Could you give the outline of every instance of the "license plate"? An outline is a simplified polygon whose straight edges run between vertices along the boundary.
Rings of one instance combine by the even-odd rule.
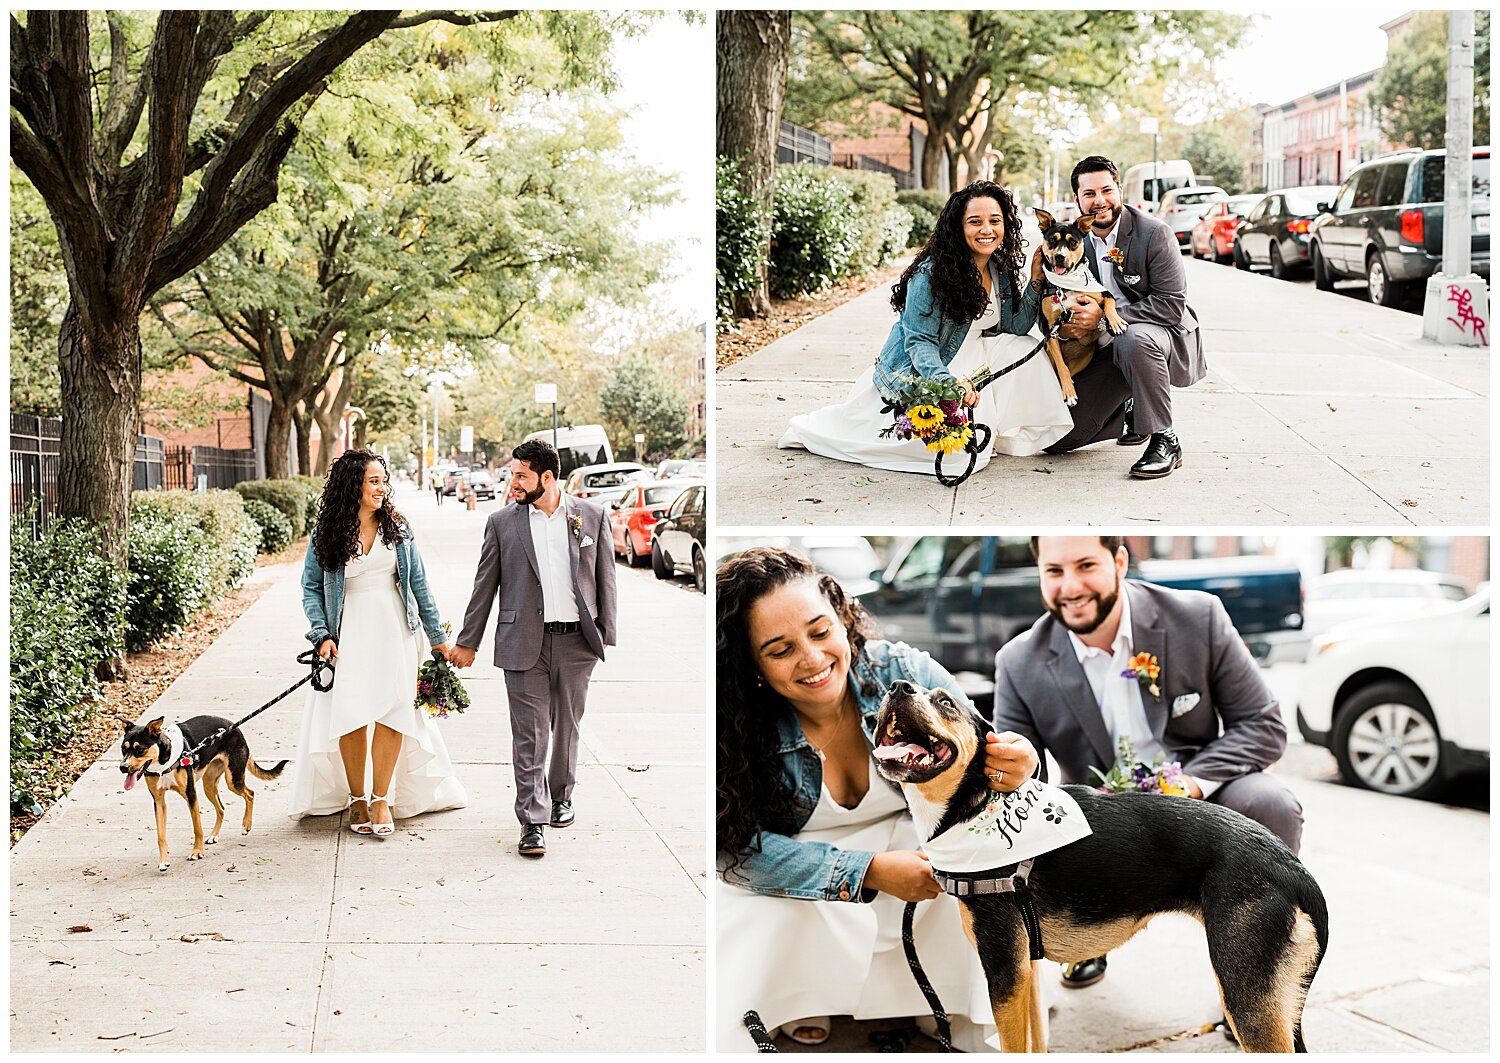
[[[1490,217],[1486,215],[1484,216],[1476,216],[1473,220],[1475,234],[1486,235],[1490,232]]]

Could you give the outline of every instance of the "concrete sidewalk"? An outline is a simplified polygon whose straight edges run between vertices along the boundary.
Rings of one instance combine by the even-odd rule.
[[[16,1051],[178,1050],[185,1051],[694,1051],[705,1045],[706,691],[703,595],[619,566],[620,644],[595,671],[580,752],[576,826],[547,832],[549,854],[539,861],[518,857],[508,717],[502,675],[490,666],[491,638],[464,677],[474,706],[440,725],[469,800],[468,808],[402,820],[390,840],[355,837],[339,815],[293,822],[284,815],[286,775],[274,782],[251,781],[258,795],[254,834],[239,835],[240,799],[227,795],[225,832],[201,862],[187,862],[192,833],[184,802],[168,799],[173,867],[158,874],[151,802],[141,789],[124,794],[113,749],[11,850],[11,1048]],[[152,711],[172,720],[206,712],[238,719],[297,678],[294,656],[304,648],[298,565],[260,571],[271,584],[261,599],[160,697]],[[396,504],[411,515],[440,609],[458,627],[468,596],[488,503],[475,513],[407,487]],[[262,765],[293,755],[303,701],[301,690],[245,727],[255,756]]]
[[[1481,526],[1489,524],[1489,349],[1441,347],[1422,340],[1420,317],[1185,257],[1190,302],[1202,320],[1209,374],[1192,389],[1173,389],[1174,419],[1185,449],[1184,467],[1163,481],[1132,481],[1127,474],[1140,449],[1101,444],[1063,456],[1000,457],[958,489],[944,489],[931,477],[886,472],[774,447],[789,418],[838,401],[876,354],[894,321],[888,285],[871,290],[716,375],[718,520],[719,527],[816,525],[1139,524]]]

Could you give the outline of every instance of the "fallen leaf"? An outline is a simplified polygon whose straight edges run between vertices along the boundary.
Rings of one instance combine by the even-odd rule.
[[[81,872],[82,875],[88,877],[96,876],[100,874],[100,870],[96,867],[84,867]]]
[[[807,502],[815,504],[820,504],[824,501],[819,498],[808,497],[797,500],[801,502]]]
[[[1407,507],[1411,508],[1415,508],[1419,505],[1415,500],[1409,499],[1403,499],[1402,504]]]
[[[1054,472],[1051,468],[1043,467],[1035,468],[1031,471],[1050,475]]]
[[[83,933],[92,932],[92,927],[86,924],[81,924],[68,927],[67,929],[69,933]]]
[[[66,966],[72,969],[77,969],[76,965],[60,960],[49,961],[49,966],[57,965]]]
[[[137,1037],[134,1031],[119,1035],[97,1035],[96,1039],[113,1041],[128,1038]]]
[[[854,486],[860,487],[873,485],[877,483],[876,479],[863,475],[855,478],[852,482]]]
[[[1331,403],[1326,403],[1328,409],[1332,412],[1337,412],[1337,408]]]
[[[633,772],[639,773],[649,771],[651,766],[648,764],[646,765],[627,765],[627,770]]]
[[[255,864],[263,866],[272,863],[271,858],[266,856],[256,856],[253,861]]]
[[[187,943],[195,943],[201,939],[208,939],[216,941],[229,941],[233,940],[218,932],[200,932],[196,933],[185,933],[180,936],[180,940]]]
[[[445,878],[440,878],[436,879],[436,884],[441,886],[445,885]]]

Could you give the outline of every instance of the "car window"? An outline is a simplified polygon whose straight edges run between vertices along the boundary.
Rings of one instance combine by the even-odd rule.
[[[687,493],[689,499],[685,511],[695,515],[703,513],[704,507],[704,493],[702,487],[692,487]]]
[[[1342,188],[1334,205],[1334,212],[1342,213],[1351,209],[1355,192],[1356,184],[1361,174],[1356,174],[1348,178]]]
[[[1371,166],[1354,175],[1355,186],[1353,196],[1352,209],[1361,209],[1373,207],[1376,203],[1376,195],[1381,175],[1385,167]]]
[[[951,540],[938,536],[927,536],[915,543],[902,562],[895,575],[895,583],[905,586],[935,583],[944,570],[945,548]]]
[[[686,492],[675,500],[668,511],[667,516],[668,519],[675,519],[681,516],[688,500],[688,494]]]
[[[1253,208],[1247,218],[1247,222],[1255,222],[1262,218],[1270,209],[1275,197],[1270,197],[1264,199]]]
[[[1217,198],[1220,194],[1212,192],[1203,192],[1188,191],[1179,193],[1173,204],[1176,207],[1183,207],[1189,205],[1207,203]]]
[[[683,489],[675,487],[664,486],[646,489],[644,504],[649,505],[668,503],[674,500]]]
[[[1416,198],[1418,202],[1431,203],[1442,203],[1445,198],[1445,157],[1441,155],[1423,157],[1420,176],[1420,187]],[[1471,196],[1476,199],[1489,200],[1489,159],[1487,155],[1481,156],[1476,155],[1471,162]]]
[[[1440,593],[1443,598],[1457,601],[1466,599],[1469,596],[1466,588],[1459,584],[1443,583],[1439,585]]]
[[[1405,201],[1405,190],[1408,168],[1405,162],[1384,166],[1376,193],[1376,206],[1382,207],[1399,205]]]

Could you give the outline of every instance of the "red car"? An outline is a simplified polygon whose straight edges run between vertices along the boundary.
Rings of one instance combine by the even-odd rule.
[[[704,481],[688,478],[675,479],[634,484],[614,497],[610,504],[609,516],[613,548],[617,555],[622,555],[631,566],[645,565],[651,556],[652,529],[657,521],[686,489]]]
[[[1221,263],[1228,263],[1232,258],[1235,235],[1245,216],[1264,196],[1258,194],[1238,195],[1211,203],[1195,225],[1190,236],[1190,243],[1193,255],[1199,258],[1210,258]]]

